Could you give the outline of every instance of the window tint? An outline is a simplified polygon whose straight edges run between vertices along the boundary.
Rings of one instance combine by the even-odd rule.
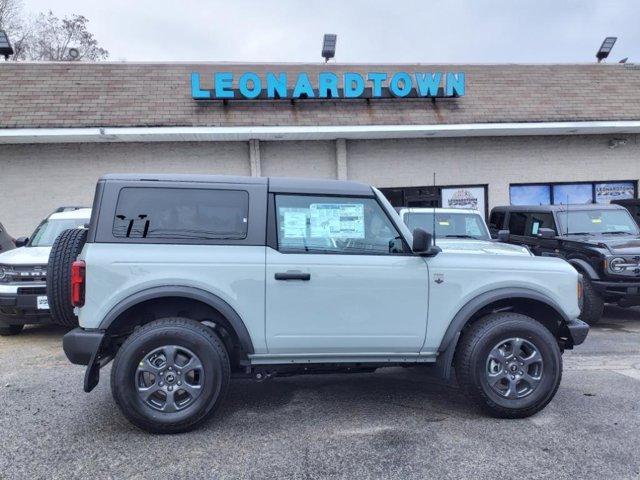
[[[511,234],[516,235],[524,235],[527,219],[527,214],[523,212],[511,212],[509,218],[509,230]]]
[[[242,239],[246,237],[247,227],[249,194],[245,191],[205,189],[167,188],[131,188],[122,188],[119,196],[113,228],[113,236],[120,238],[128,238],[204,240],[225,239]]]
[[[401,237],[380,206],[374,199],[285,195],[278,195],[276,199],[278,238],[279,251],[301,253],[372,254],[395,254],[404,252]]]
[[[530,214],[530,222],[526,229],[527,235],[532,236],[538,236],[540,228],[549,228],[555,230],[555,226],[552,213],[543,213],[535,212]]]
[[[501,230],[503,227],[504,222],[505,214],[504,212],[497,212],[497,211],[492,213],[490,217],[490,221],[489,225],[491,229]]]

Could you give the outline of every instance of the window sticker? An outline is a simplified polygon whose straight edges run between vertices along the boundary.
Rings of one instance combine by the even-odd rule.
[[[440,226],[450,226],[450,224],[448,220],[441,220],[438,222]]]
[[[482,236],[483,232],[481,230],[478,222],[475,218],[466,216],[465,219],[465,229],[467,234],[474,236]]]
[[[533,222],[532,227],[532,235],[537,235],[539,231],[540,226],[540,222],[535,221],[537,222]]]
[[[311,204],[309,209],[310,225],[310,236],[324,238],[365,238],[364,221],[364,204]]]
[[[593,218],[592,217],[591,222],[595,224],[599,224],[602,223],[602,219],[600,218]]]
[[[288,209],[281,208],[280,211],[283,216],[283,220],[282,224],[283,230],[283,238],[304,238],[307,234],[307,228],[308,210],[303,208],[286,208]]]

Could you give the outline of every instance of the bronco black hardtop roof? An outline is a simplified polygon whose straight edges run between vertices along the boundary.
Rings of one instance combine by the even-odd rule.
[[[217,183],[247,185],[268,185],[268,192],[281,193],[325,194],[340,195],[374,196],[371,186],[360,182],[325,179],[293,178],[283,177],[257,177],[197,174],[108,174],[101,177],[99,181],[114,182],[172,182],[195,183]]]
[[[492,211],[529,212],[559,212],[574,211],[597,210],[626,210],[625,208],[619,205],[611,204],[595,204],[591,204],[547,205],[522,205],[500,206],[494,207]]]

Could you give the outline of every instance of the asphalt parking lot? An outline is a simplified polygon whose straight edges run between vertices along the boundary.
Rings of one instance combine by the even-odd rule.
[[[205,427],[191,433],[172,436],[153,436],[135,429],[120,414],[110,396],[107,366],[100,385],[90,395],[82,392],[83,367],[69,365],[61,349],[62,330],[52,327],[32,327],[17,337],[0,337],[0,478],[322,478],[587,478],[636,479],[640,477],[640,311],[607,307],[606,317],[579,350],[565,353],[565,374],[557,397],[543,412],[524,420],[497,420],[484,417],[472,408],[455,386],[444,384],[422,369],[387,369],[374,374],[336,375],[278,378],[262,383],[234,380],[224,406]]]

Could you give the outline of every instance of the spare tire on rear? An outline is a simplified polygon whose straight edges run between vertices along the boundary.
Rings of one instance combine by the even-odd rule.
[[[50,311],[53,323],[69,327],[78,326],[78,320],[74,312],[74,308],[71,301],[71,266],[81,252],[87,238],[87,229],[76,228],[63,231],[57,238],[54,243],[49,257],[47,271],[47,294]]]

